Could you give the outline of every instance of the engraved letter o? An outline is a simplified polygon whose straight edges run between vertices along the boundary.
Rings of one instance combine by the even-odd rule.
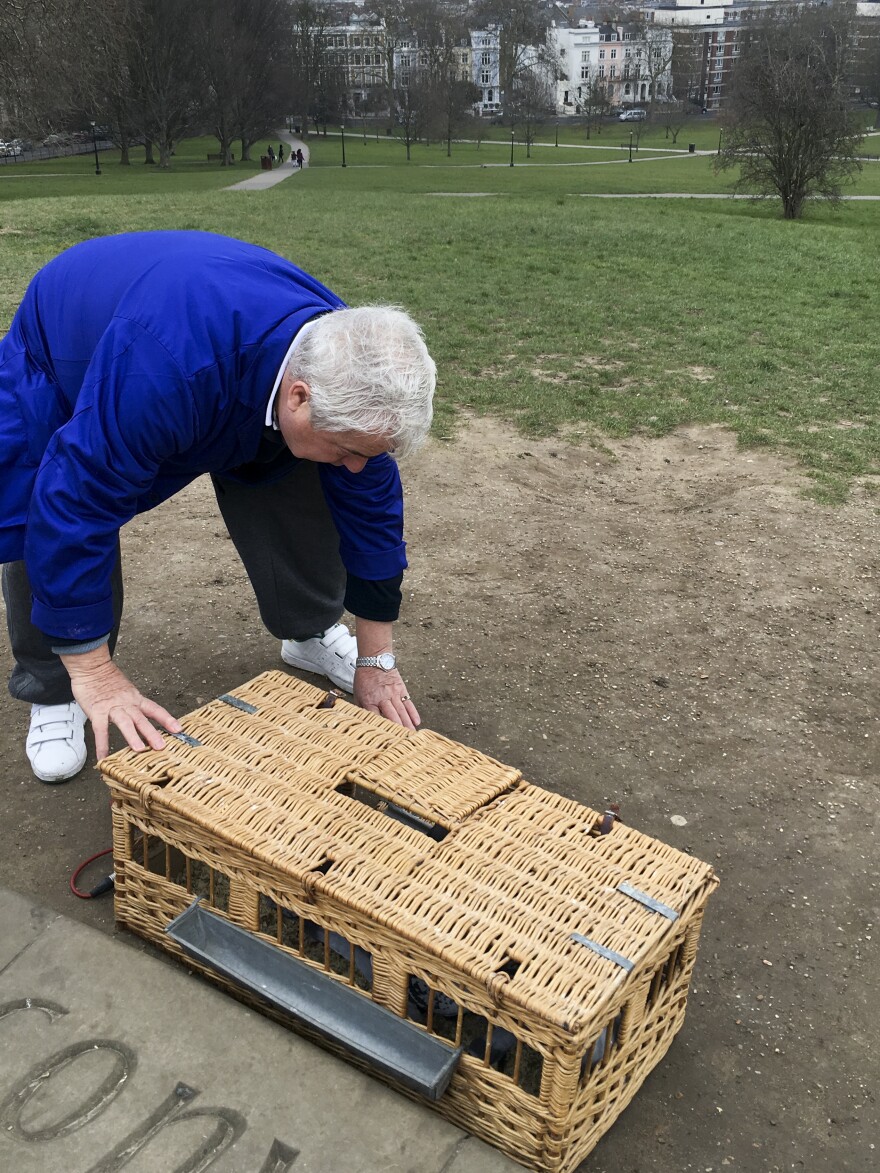
[[[100,1113],[114,1100],[137,1065],[136,1053],[118,1040],[95,1039],[69,1046],[31,1069],[13,1088],[0,1104],[0,1129],[11,1130],[22,1139],[32,1142],[51,1140],[78,1130]],[[50,1126],[42,1129],[29,1129],[22,1126],[20,1116],[27,1104],[51,1077],[77,1061],[78,1057],[96,1050],[107,1050],[114,1056],[113,1069],[93,1094],[74,1110]]]

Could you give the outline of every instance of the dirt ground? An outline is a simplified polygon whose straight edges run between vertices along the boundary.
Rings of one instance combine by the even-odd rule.
[[[605,450],[524,439],[496,423],[476,419],[450,444],[434,443],[405,467],[410,562],[396,647],[425,724],[519,767],[528,779],[599,808],[618,800],[627,823],[713,863],[722,883],[709,904],[686,1023],[667,1056],[584,1166],[591,1173],[660,1173],[807,1170],[814,1173],[877,1169],[880,1056],[877,843],[880,713],[878,651],[880,516],[869,498],[832,511],[803,499],[800,475],[773,456],[740,450],[722,429],[684,429],[662,441],[630,440]],[[279,662],[277,643],[265,633],[207,485],[197,484],[126,531],[127,617],[117,657],[149,694],[180,714]],[[113,934],[112,900],[78,901],[66,889],[77,862],[110,842],[105,788],[90,767],[73,783],[53,789],[33,781],[22,753],[27,711],[7,698],[0,701],[3,809],[0,882]]]

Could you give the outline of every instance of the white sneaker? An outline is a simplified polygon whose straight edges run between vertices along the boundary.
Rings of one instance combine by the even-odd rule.
[[[338,687],[349,693],[353,692],[357,644],[355,638],[344,624],[338,623],[320,635],[302,641],[286,640],[282,642],[281,655],[284,662],[298,668],[326,676]]]
[[[26,743],[26,751],[34,773],[41,781],[52,784],[61,783],[73,777],[83,768],[87,755],[84,732],[85,714],[76,702],[59,705],[32,705],[30,727]]]

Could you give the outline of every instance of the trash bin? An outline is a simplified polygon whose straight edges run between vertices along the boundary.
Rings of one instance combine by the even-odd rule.
[[[264,155],[260,157],[260,164],[262,170],[272,170],[271,159],[267,156]]]
[[[299,125],[295,125],[293,129],[293,130],[296,135],[300,135],[301,131],[301,129]]]
[[[688,147],[689,153],[695,153],[695,144],[691,143],[689,143]]]

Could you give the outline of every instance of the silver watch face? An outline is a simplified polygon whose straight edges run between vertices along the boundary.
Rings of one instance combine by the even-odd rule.
[[[377,656],[377,666],[384,670],[390,670],[394,668],[396,664],[396,658],[392,653],[384,652]]]

